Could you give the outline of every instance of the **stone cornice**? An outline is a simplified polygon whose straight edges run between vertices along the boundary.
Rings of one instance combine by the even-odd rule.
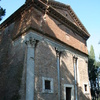
[[[48,10],[49,12],[47,13],[59,21],[70,29],[75,33],[76,33],[82,37],[86,40],[89,38],[89,34],[88,34],[74,24],[69,20],[62,15],[58,12],[56,11],[55,13],[55,9],[53,7],[49,7]]]
[[[87,35],[89,35],[88,31],[86,29],[79,19],[70,6],[69,6],[67,11],[68,11],[74,20],[83,31],[86,32]]]
[[[10,24],[14,22],[16,19],[20,18],[21,14],[26,10],[32,6],[32,3],[30,2],[28,3],[23,5],[10,16],[2,23],[0,25],[0,29],[2,29],[6,27]]]
[[[89,35],[88,31],[86,29],[77,16],[70,6],[71,5],[66,5],[62,3],[55,1],[53,1],[49,0],[48,4],[55,8],[64,10],[68,11],[71,17],[72,17],[79,27],[81,29],[88,35]]]
[[[67,10],[67,9],[69,6],[70,5],[66,5],[62,3],[56,1],[52,1],[50,0],[48,2],[48,4],[55,8],[64,9],[62,10]]]
[[[77,33],[79,35],[85,39],[86,40],[89,38],[90,35],[89,34],[87,31],[85,31],[80,28],[71,22],[70,20],[69,20],[65,17],[53,7],[49,5],[49,6],[47,10],[48,10],[47,13],[49,15],[61,22],[60,22],[72,30],[73,32]],[[49,2],[48,3],[46,2],[46,0],[38,1],[38,0],[36,0],[36,3],[35,4],[38,5],[38,7],[40,7],[41,10],[43,7],[42,7],[43,5],[45,5],[45,8],[47,8],[48,5],[46,5],[46,4],[48,4]],[[67,7],[67,6],[65,6],[64,4],[62,5],[63,7]],[[39,6],[39,5],[42,5],[42,6]],[[46,9],[43,9],[45,11]],[[47,3],[45,4],[45,2]],[[61,5],[62,3],[60,3]],[[54,1],[51,1],[54,2]],[[58,2],[57,3],[58,4]]]
[[[66,47],[66,46],[70,47],[70,48],[75,50],[79,52],[84,54],[84,55],[88,56],[88,54],[87,53],[80,50],[70,45],[65,43],[58,39],[47,34],[42,31],[39,30],[35,28],[30,26],[31,27],[26,27],[24,30],[19,33],[17,33],[19,34],[12,38],[13,42],[14,41],[25,33],[31,31],[29,30],[34,31],[36,31],[39,35],[44,36],[47,38],[47,37],[52,40],[56,41],[56,42],[61,44],[62,45]]]

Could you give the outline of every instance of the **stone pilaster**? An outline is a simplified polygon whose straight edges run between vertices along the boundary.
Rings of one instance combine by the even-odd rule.
[[[57,61],[57,71],[58,77],[57,75],[58,79],[58,100],[60,100],[61,97],[59,96],[61,95],[60,88],[60,51],[56,49],[56,53]]]
[[[78,93],[77,88],[78,88],[77,85],[77,59],[79,59],[75,56],[73,56],[73,60],[74,68],[74,74],[75,86],[75,100],[79,100],[77,98]]]
[[[34,100],[34,60],[35,50],[36,40],[32,38],[28,38],[30,39],[26,39],[28,40],[25,42],[27,46],[27,55],[26,68],[26,100]]]

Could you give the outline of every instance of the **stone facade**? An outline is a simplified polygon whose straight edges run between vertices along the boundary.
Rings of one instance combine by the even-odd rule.
[[[40,1],[36,0],[33,1],[29,0],[18,10],[10,17],[4,22],[0,25],[0,77],[0,99],[3,100],[68,100],[91,100],[91,96],[89,84],[88,73],[88,57],[87,50],[86,41],[89,37],[88,33],[82,24],[79,24],[79,20],[77,19],[77,15],[74,19],[71,14],[70,16],[70,10],[74,14],[70,7],[66,5],[59,3],[55,1],[49,1],[48,4],[44,0]],[[65,20],[69,20],[69,22],[68,23],[63,21],[64,19],[60,20],[60,18],[63,18],[64,16]],[[52,11],[56,13],[52,16]],[[63,16],[64,13],[67,13],[67,17],[66,19],[66,14]],[[57,18],[59,18],[56,16],[60,16],[59,21]],[[76,17],[77,21],[74,21]],[[58,6],[59,4],[59,8],[57,8]],[[65,12],[61,12],[61,10],[63,11]],[[66,9],[68,10],[63,10]]]

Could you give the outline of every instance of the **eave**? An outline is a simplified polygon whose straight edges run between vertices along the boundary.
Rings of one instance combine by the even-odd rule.
[[[88,32],[84,26],[79,19],[73,10],[70,6],[71,5],[66,5],[62,3],[55,1],[51,1],[51,0],[47,3],[50,5],[55,8],[64,10],[69,12],[70,15],[73,19],[78,25],[81,30],[82,28],[82,32],[83,31],[89,36],[90,36]]]
[[[0,25],[0,29],[2,29],[6,27],[12,23],[17,19],[20,18],[21,14],[26,10],[32,6],[31,2],[27,4],[25,4],[23,5],[10,16],[2,23]]]
[[[49,8],[48,5],[47,6],[48,2],[47,4],[43,3],[47,0],[44,0],[40,1],[36,0],[36,4],[35,2],[36,6],[39,6],[37,8],[43,11],[43,12],[47,11],[47,14],[51,16],[63,24],[69,28],[74,32],[81,36],[82,37],[86,40],[88,39],[90,35],[89,34],[88,32],[83,30],[74,24],[64,16],[53,7],[49,5]],[[43,9],[41,8],[46,8],[44,9]],[[49,9],[45,9],[47,8]]]

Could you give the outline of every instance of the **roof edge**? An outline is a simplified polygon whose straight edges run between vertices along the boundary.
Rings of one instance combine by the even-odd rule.
[[[2,29],[2,28],[7,26],[11,23],[15,21],[20,15],[21,17],[21,15],[24,11],[24,10],[28,9],[28,8],[33,6],[33,5],[39,9],[41,9],[41,11],[45,12],[45,10],[48,10],[48,14],[52,16],[54,18],[55,18],[69,27],[74,27],[72,28],[71,29],[75,28],[73,29],[75,30],[76,29],[78,31],[84,35],[82,36],[85,36],[86,41],[89,37],[90,35],[86,32],[88,31],[84,31],[75,25],[65,17],[58,12],[54,7],[50,6],[49,7],[48,9],[45,8],[49,6],[48,5],[46,1],[47,0],[41,0],[43,1],[38,0],[34,0],[34,2],[32,1],[29,2],[24,4],[25,5],[23,5],[9,17],[2,23],[0,25],[0,29]],[[64,6],[65,8],[66,6],[66,5],[55,1],[51,1],[57,3]],[[71,6],[67,6],[67,8],[69,7]],[[80,33],[79,35],[81,35]],[[53,14],[55,15],[52,15]],[[57,18],[58,17],[60,18]]]
[[[70,15],[74,18],[75,21],[77,22],[80,29],[83,30],[87,35],[90,36],[89,32],[87,30],[79,19],[73,10],[70,5],[66,5],[66,4],[64,4],[57,1],[51,1],[51,0],[48,1],[48,4],[55,8],[54,8],[63,9],[63,10],[67,10],[67,11],[70,10],[69,14],[70,13]],[[41,0],[44,1],[44,0]],[[67,9],[68,9],[68,10]]]

